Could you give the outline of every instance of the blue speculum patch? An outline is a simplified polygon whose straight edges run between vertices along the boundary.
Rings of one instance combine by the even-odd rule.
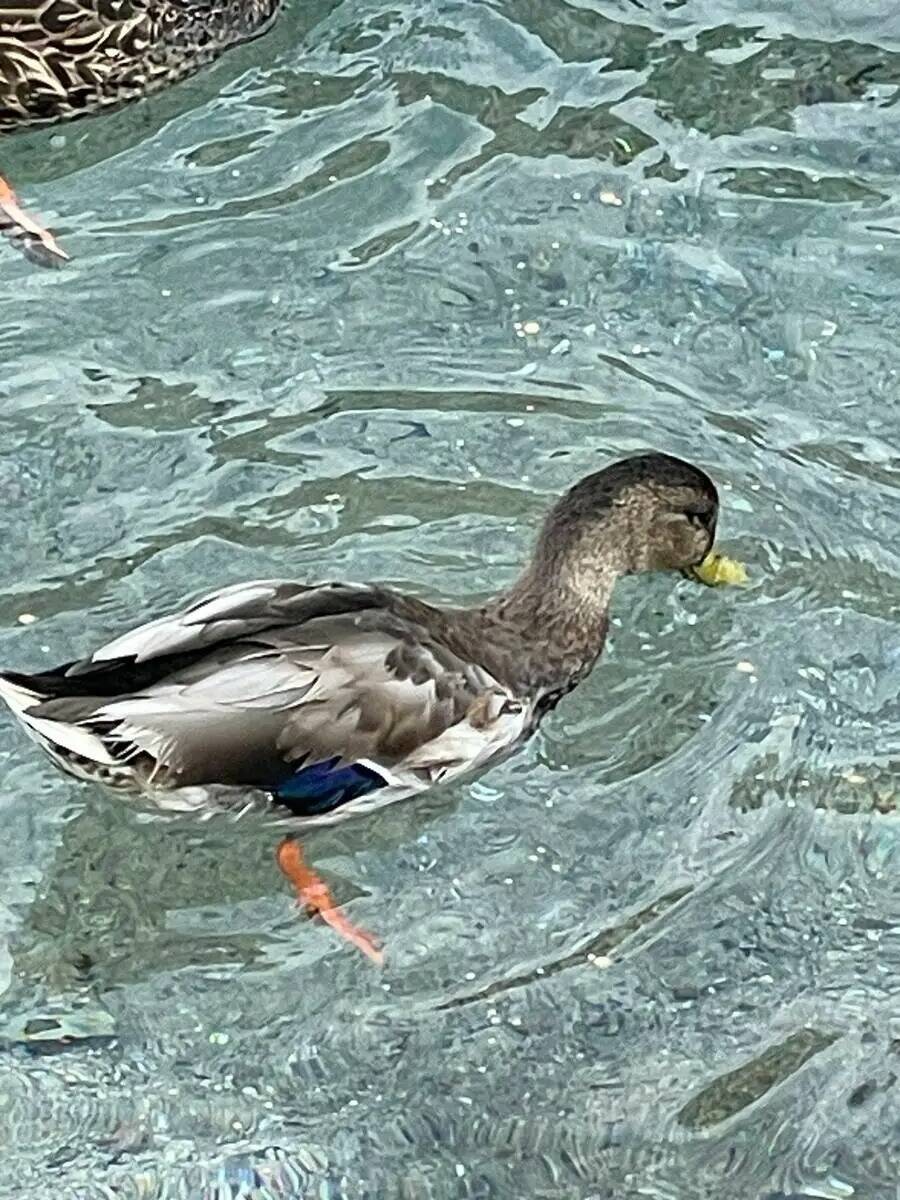
[[[319,815],[333,810],[361,796],[385,786],[385,780],[373,770],[362,765],[354,764],[339,767],[337,757],[333,759],[303,767],[281,782],[274,790],[274,796],[297,815]]]

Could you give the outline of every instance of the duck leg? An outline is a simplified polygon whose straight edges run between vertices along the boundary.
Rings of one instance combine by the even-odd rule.
[[[20,207],[15,192],[0,174],[0,231],[12,240],[34,261],[44,265],[60,265],[69,260],[69,256],[59,245],[51,233],[43,228]]]
[[[354,945],[378,965],[383,965],[384,957],[377,940],[371,935],[350,922],[333,898],[327,886],[315,871],[306,863],[301,845],[295,838],[285,837],[276,849],[276,860],[279,868],[291,883],[297,893],[298,901],[313,915],[317,915],[340,936]]]

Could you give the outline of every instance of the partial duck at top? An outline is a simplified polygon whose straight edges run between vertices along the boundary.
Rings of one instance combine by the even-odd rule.
[[[85,658],[34,674],[6,671],[0,677],[0,694],[31,736],[61,768],[78,778],[141,794],[167,810],[221,805],[221,788],[243,807],[251,790],[267,792],[276,807],[302,824],[330,822],[464,777],[507,754],[529,737],[549,711],[588,674],[604,647],[613,588],[622,575],[677,570],[706,582],[719,582],[720,556],[711,554],[718,513],[717,488],[701,469],[671,456],[651,452],[615,463],[577,482],[549,511],[529,561],[515,582],[485,605],[447,609],[377,584],[318,584],[268,579],[229,586],[106,643]],[[286,837],[278,847],[278,863],[305,903],[374,959],[381,954],[370,936],[350,925],[305,860],[295,839]]]
[[[179,80],[214,60],[225,50],[263,33],[279,9],[282,0],[0,0],[0,135],[29,126],[73,119],[90,112],[119,106]],[[0,229],[38,262],[60,265],[69,257],[52,235],[21,208],[13,190],[0,173]]]

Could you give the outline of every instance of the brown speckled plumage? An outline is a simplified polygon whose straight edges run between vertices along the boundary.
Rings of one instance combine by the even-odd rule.
[[[264,788],[285,799],[299,772],[365,773],[366,807],[416,792],[482,766],[528,737],[544,714],[586,675],[603,649],[612,589],[621,575],[642,571],[683,570],[700,563],[713,544],[717,514],[717,494],[709,478],[689,463],[652,453],[625,460],[582,480],[552,507],[530,562],[514,585],[486,605],[465,609],[444,609],[379,586],[258,581],[214,592],[183,611],[128,632],[81,660],[32,676],[9,672],[0,677],[0,693],[32,736],[68,771],[121,786],[167,792],[219,785]],[[290,800],[295,812],[322,820],[355,807],[357,780],[346,791],[354,803]]]
[[[96,109],[119,105],[180,79],[216,58],[222,51],[261,32],[276,11],[280,0],[29,0],[0,0],[0,132],[9,132],[18,127],[73,118]]]

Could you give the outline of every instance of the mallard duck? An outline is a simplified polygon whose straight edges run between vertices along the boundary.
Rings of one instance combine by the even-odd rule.
[[[0,0],[0,135],[28,125],[51,123],[77,117],[94,110],[118,106],[176,81],[215,59],[225,50],[264,31],[282,0],[29,0]],[[51,234],[22,210],[9,184],[0,175],[0,230],[13,238],[37,261],[59,264],[68,258]]]
[[[228,586],[106,643],[87,657],[32,675],[9,671],[0,675],[0,694],[27,731],[61,768],[78,778],[145,794],[163,808],[191,809],[208,802],[215,789],[261,789],[279,809],[307,825],[335,821],[461,778],[506,755],[531,735],[545,715],[588,674],[605,645],[610,601],[617,578],[637,572],[677,571],[702,577],[716,535],[717,489],[703,470],[674,457],[650,452],[618,462],[577,482],[549,511],[528,564],[511,587],[478,608],[445,609],[376,584],[257,581]],[[351,925],[313,871],[292,833],[279,844],[277,861],[305,904],[375,959],[381,956],[375,939]]]

